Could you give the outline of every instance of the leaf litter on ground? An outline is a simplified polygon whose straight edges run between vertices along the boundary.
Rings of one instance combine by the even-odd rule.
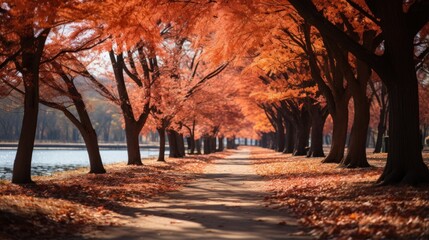
[[[258,174],[268,179],[267,189],[270,193],[265,199],[267,206],[275,208],[285,208],[294,213],[302,224],[312,228],[311,234],[320,239],[429,239],[429,185],[416,187],[406,186],[376,186],[375,183],[382,172],[386,158],[386,154],[368,154],[369,162],[373,167],[362,169],[348,169],[340,168],[335,164],[321,164],[322,158],[309,158],[278,153],[268,149],[253,148],[251,157]],[[423,156],[428,159],[429,153]]]
[[[87,174],[87,169],[80,169],[58,173],[51,176],[33,177],[35,184],[16,185],[5,181],[0,181],[0,239],[51,239],[91,231],[99,227],[120,224],[115,221],[115,216],[121,213],[121,208],[125,206],[141,207],[151,198],[167,192],[177,190],[197,177],[203,170],[208,163],[217,158],[223,158],[231,153],[226,152],[207,155],[195,155],[180,159],[168,159],[166,163],[157,162],[153,159],[143,159],[144,166],[127,166],[125,163],[106,165],[107,174]]]

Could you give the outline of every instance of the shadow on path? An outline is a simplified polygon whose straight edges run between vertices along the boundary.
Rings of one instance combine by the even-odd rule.
[[[294,218],[289,217],[287,212],[264,207],[263,199],[265,195],[263,191],[263,179],[256,174],[248,158],[249,151],[244,149],[229,157],[217,160],[206,169],[206,173],[201,175],[200,179],[181,190],[153,200],[143,208],[124,207],[120,211],[121,217],[120,221],[126,223],[122,226],[114,226],[101,229],[83,236],[76,237],[76,239],[216,239],[312,239],[308,236],[302,236],[302,229]]]

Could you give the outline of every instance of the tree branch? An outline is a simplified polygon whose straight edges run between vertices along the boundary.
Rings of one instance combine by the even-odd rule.
[[[222,72],[229,64],[229,62],[223,64],[216,69],[215,70],[204,77],[190,89],[188,91],[186,95],[185,94],[185,99],[187,99],[192,96],[195,92],[199,88],[208,80],[216,76]]]

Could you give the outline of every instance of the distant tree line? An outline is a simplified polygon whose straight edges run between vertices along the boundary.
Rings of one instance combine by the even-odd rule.
[[[44,106],[40,106],[40,112],[38,118],[38,123],[36,135],[36,141],[57,142],[84,142],[77,128],[59,111]],[[90,113],[91,119],[100,142],[125,142],[125,136],[120,117],[113,112],[117,111],[114,106],[104,105],[94,107]],[[23,111],[22,107],[16,107],[12,109],[2,107],[0,110],[0,141],[9,142],[18,141],[22,123]],[[6,100],[4,100],[1,105],[5,105]]]

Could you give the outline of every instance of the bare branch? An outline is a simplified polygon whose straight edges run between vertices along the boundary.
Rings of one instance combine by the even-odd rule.
[[[203,78],[189,90],[188,91],[185,97],[185,99],[186,99],[192,96],[195,92],[198,89],[208,80],[216,76],[222,72],[229,64],[229,62],[227,62],[218,67],[217,69],[207,75]]]

